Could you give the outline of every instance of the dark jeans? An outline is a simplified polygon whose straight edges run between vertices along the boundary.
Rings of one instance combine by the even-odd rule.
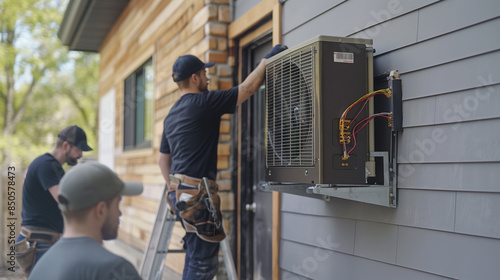
[[[214,278],[218,270],[218,259],[219,243],[214,243],[205,241],[199,238],[196,233],[186,233],[184,240],[184,248],[186,251],[185,264],[182,279],[185,280],[210,280]],[[168,194],[168,199],[175,208],[176,196],[176,192],[172,192]],[[181,184],[178,188],[180,189],[187,188]],[[177,209],[175,209],[176,216],[180,217]],[[181,221],[183,228],[184,226],[182,219]]]

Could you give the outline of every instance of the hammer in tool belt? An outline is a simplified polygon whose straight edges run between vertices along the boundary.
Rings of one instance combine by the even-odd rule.
[[[211,194],[209,185],[207,177],[203,177],[202,179],[206,189],[208,197],[205,201],[205,203],[210,213],[214,219],[214,223],[217,229],[219,229],[221,224],[221,223],[217,214],[217,209],[214,204],[213,199]]]

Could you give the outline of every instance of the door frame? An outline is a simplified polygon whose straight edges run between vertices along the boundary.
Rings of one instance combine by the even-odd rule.
[[[242,49],[239,45],[243,46],[272,31],[272,45],[281,43],[282,7],[278,0],[262,0],[259,4],[230,24],[228,30],[229,45],[233,47],[241,60],[241,53]],[[234,163],[237,164],[237,174],[233,178],[233,185],[236,189],[236,213],[236,262],[238,279],[241,279],[241,234],[241,204],[241,179],[241,166],[237,163],[241,162],[241,157],[240,153],[242,140],[241,131],[242,126],[241,121],[241,110],[238,110],[236,129],[237,137],[237,149]],[[273,192],[272,197],[272,215],[273,219],[272,232],[272,279],[280,279],[279,260],[280,222],[281,197],[279,192]],[[242,75],[241,62],[237,58],[238,70],[237,84],[241,83]],[[268,17],[272,18],[268,22],[264,22]]]
[[[264,87],[260,87],[258,91],[238,108],[238,137],[242,140],[236,144],[240,147],[238,155],[238,166],[242,169],[239,173],[238,181],[242,187],[238,191],[238,208],[241,213],[238,217],[240,230],[238,236],[240,252],[241,258],[240,263],[241,279],[271,279],[272,271],[272,193],[258,189],[264,178],[264,169],[263,134],[265,114],[264,102],[265,98]],[[270,30],[247,44],[240,46],[240,66],[242,77],[247,77],[258,64],[262,56],[271,49],[272,45],[271,31]],[[245,207],[256,205],[255,209],[249,209]]]

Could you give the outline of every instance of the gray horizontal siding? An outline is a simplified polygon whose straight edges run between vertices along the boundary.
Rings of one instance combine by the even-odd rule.
[[[499,135],[500,129],[500,119],[487,120],[419,127],[405,129],[399,140],[398,155],[399,163],[443,163],[486,162],[500,162],[500,139]]]
[[[392,209],[335,198],[327,201],[286,194],[282,195],[280,259],[281,279],[497,279],[500,274],[500,223],[497,218],[500,211],[500,82],[500,35],[500,0],[473,1],[467,0],[439,1],[386,0],[382,1],[343,0],[319,1],[287,0],[283,7],[283,42],[291,47],[318,35],[347,36],[373,39],[375,48],[374,71],[376,76],[393,69],[401,72],[403,83],[403,130],[398,141],[398,208]]]
[[[293,241],[306,243],[314,246],[318,246],[317,238],[325,232],[335,233],[334,237],[339,251],[347,253],[351,252],[352,240],[348,234],[353,232],[353,220],[392,225],[400,225],[419,228],[481,236],[492,238],[500,238],[500,224],[497,219],[500,212],[500,193],[482,193],[422,190],[399,188],[399,204],[397,210],[383,208],[372,205],[352,202],[340,199],[333,199],[329,202],[292,195],[283,195],[282,202],[282,226],[283,230],[282,238]],[[299,232],[292,229],[298,224],[309,226]],[[342,228],[338,226],[340,217],[343,225],[350,225]],[[358,242],[356,237],[354,243]]]
[[[447,191],[435,191],[404,189],[400,189],[398,194],[399,202],[397,210],[372,205],[334,198],[329,202],[311,198],[305,198],[293,195],[283,195],[282,200],[282,212],[301,213],[305,215],[324,217],[321,222],[328,223],[328,217],[358,220],[396,225],[400,225],[454,232],[456,200],[456,193]],[[316,223],[306,223],[312,227],[316,227]],[[294,241],[305,237],[302,236],[297,239],[289,238]],[[299,234],[299,232],[293,232],[289,234]]]
[[[311,279],[334,280],[373,279],[394,279],[417,280],[441,280],[450,278],[391,264],[375,261],[361,257],[336,252],[317,247],[313,247],[298,243],[285,240],[281,242],[280,247],[282,248],[280,264],[282,269],[281,276],[281,280]]]
[[[445,278],[464,279],[497,279],[500,272],[497,262],[500,256],[500,243],[497,239],[483,238],[469,235],[409,227],[357,221],[356,226],[356,243],[354,253],[347,254],[321,246],[284,239],[281,242],[281,267],[289,272],[313,279],[419,279],[411,276],[416,273],[422,279],[441,279]],[[322,242],[329,243],[329,248],[335,248],[334,237],[325,236]],[[336,235],[333,233],[318,231],[319,235],[324,234]],[[303,227],[296,227],[295,231],[302,232]],[[374,273],[371,278],[366,278],[370,272]],[[414,270],[424,271],[429,273],[418,273]]]
[[[495,85],[490,85],[462,91],[442,95],[404,101],[404,110],[403,127],[408,128],[414,126],[421,126],[448,123],[452,123],[485,119],[500,118],[500,84]],[[485,84],[490,83],[493,76],[491,73],[488,77],[479,77],[478,81]]]
[[[455,227],[455,231],[461,233],[489,237],[500,239],[500,224],[499,220],[500,206],[500,193],[457,193],[457,206]],[[498,249],[500,244],[496,244]],[[500,243],[497,239],[496,243]]]
[[[406,163],[398,165],[398,188],[430,190],[452,191],[485,192],[499,192],[499,178],[500,162],[480,163],[475,162],[473,163],[455,163],[435,164],[431,163],[417,164]]]
[[[354,255],[386,263],[396,264],[397,242],[394,241],[398,239],[398,226],[371,222],[357,221],[356,224],[355,244]]]
[[[348,37],[365,38],[374,39],[375,58],[383,54],[402,47],[416,43],[417,39],[415,35],[418,30],[418,12],[416,11],[380,24],[378,24],[370,28],[352,34]],[[377,63],[375,68],[376,74],[379,74],[378,70],[379,68]]]
[[[355,221],[346,219],[342,219],[330,217],[323,217],[299,214],[295,213],[283,213],[281,220],[281,238],[287,240],[299,242],[340,252],[353,253],[354,249],[355,229]],[[304,225],[314,224],[314,227],[304,226]],[[298,228],[300,232],[296,232]]]
[[[414,1],[409,0],[393,1],[368,1],[352,0],[343,2],[337,6],[333,6],[339,1],[332,1],[333,9],[327,10],[323,13],[306,21],[302,16],[296,16],[298,11],[307,10],[312,8],[303,8],[306,6],[312,6],[311,2],[300,0],[289,0],[285,3],[284,10],[287,13],[283,15],[283,42],[289,46],[295,45],[305,40],[319,35],[365,37],[387,36],[384,34],[391,34],[390,30],[399,31],[409,28],[403,32],[398,32],[397,36],[393,36],[392,40],[397,40],[403,45],[411,42],[415,42],[417,38],[417,17],[413,18],[413,24],[408,23],[406,19],[396,22],[402,24],[407,22],[407,25],[394,24],[392,21],[425,6],[436,2],[436,0]],[[397,37],[404,36],[404,40]],[[386,50],[380,49],[381,52]]]
[[[348,0],[316,0],[308,5],[304,5],[304,2],[300,0],[289,0],[283,5],[282,20],[282,33],[285,34],[290,33],[294,29],[300,26],[324,13],[326,13],[341,3]]]
[[[500,76],[498,73],[498,66],[500,62],[500,51],[497,51],[441,65],[420,71],[412,72],[402,75],[403,83],[403,99],[407,100],[442,94],[492,85],[500,83]],[[396,63],[394,68],[397,69]]]
[[[420,41],[451,32],[461,28],[467,27],[499,16],[500,12],[500,1],[496,0],[483,0],[479,1],[461,0],[454,0],[452,1],[442,1],[424,9],[419,10],[419,17],[418,40]],[[499,37],[494,35],[499,32],[496,32],[489,34],[493,37]]]
[[[400,227],[399,231],[397,257],[397,264],[406,267],[411,267],[415,269],[459,279],[465,279],[498,280],[500,273],[500,267],[497,262],[500,258],[500,243],[497,239],[480,238],[472,236],[420,229]]]
[[[376,57],[375,70],[375,74],[380,74],[393,69],[398,69],[402,74],[427,68],[494,51],[499,50],[500,46],[500,37],[494,35],[500,27],[500,18],[496,18],[479,25],[475,25],[429,40],[415,44],[407,45],[398,44],[393,47],[406,46],[386,55],[379,55]],[[374,46],[377,50],[376,56],[382,45],[392,44],[396,44],[396,41],[390,37],[398,38],[399,34],[392,33],[386,38],[374,39]],[[417,16],[416,11],[412,16]]]

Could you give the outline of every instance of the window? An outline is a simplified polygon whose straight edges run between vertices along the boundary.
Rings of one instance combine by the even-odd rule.
[[[124,150],[131,150],[151,147],[152,132],[153,124],[153,99],[154,77],[152,59],[150,59],[140,67],[125,80],[124,89]]]

